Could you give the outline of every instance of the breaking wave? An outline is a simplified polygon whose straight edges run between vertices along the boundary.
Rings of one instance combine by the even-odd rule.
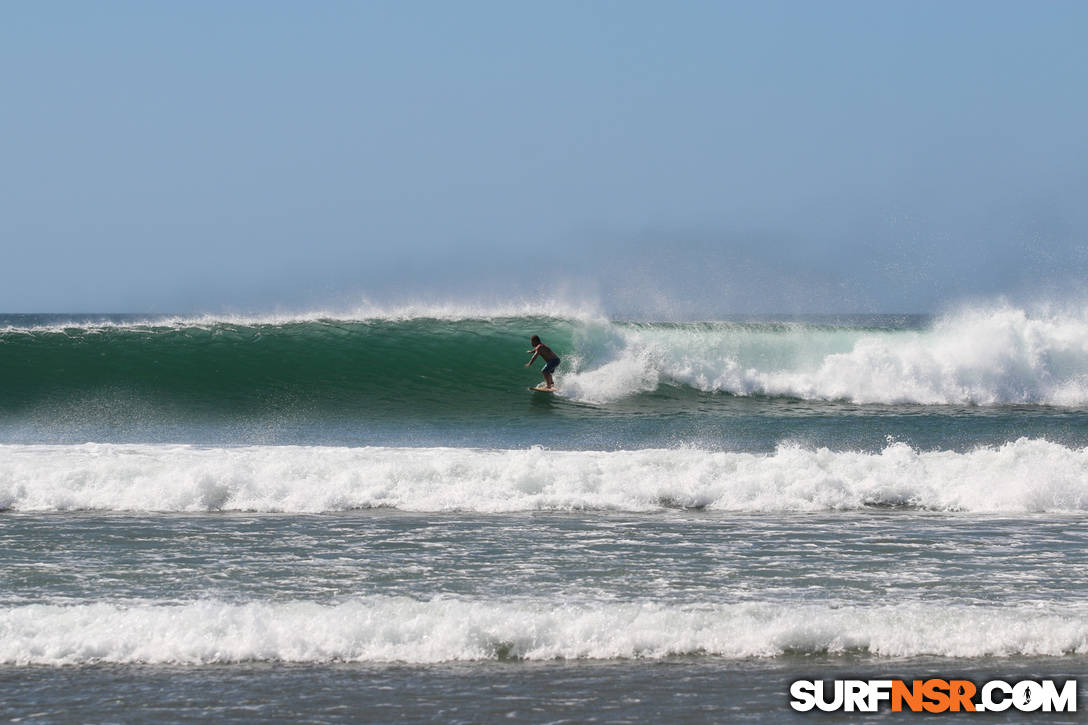
[[[982,447],[966,452],[919,450],[894,442],[878,453],[848,452],[783,444],[771,455],[691,449],[653,449],[626,451],[497,450],[453,448],[262,446],[215,448],[184,445],[0,445],[0,508],[18,511],[214,511],[321,512],[386,507],[409,511],[653,511],[671,507],[731,511],[827,511],[887,507],[908,507],[940,511],[997,512],[1088,512],[1088,448],[1069,447],[1044,440],[1023,438],[997,447]]]
[[[562,381],[570,396],[601,404],[632,393],[656,391],[663,386],[681,386],[712,393],[793,397],[812,400],[843,400],[860,403],[944,405],[957,404],[1037,404],[1075,407],[1088,404],[1088,310],[1077,315],[1059,314],[1030,315],[1020,308],[971,310],[938,319],[925,329],[880,329],[789,324],[751,325],[712,323],[679,325],[631,324],[612,329],[615,340],[606,356],[588,354],[589,364]]]
[[[23,411],[63,408],[69,417],[113,399],[119,405],[133,402],[178,416],[235,416],[304,409],[308,415],[339,414],[396,417],[440,409],[502,414],[540,375],[523,369],[528,336],[538,333],[565,359],[557,377],[562,397],[603,407],[622,400],[635,400],[651,411],[658,396],[763,396],[846,401],[865,404],[978,405],[1018,404],[1081,407],[1088,405],[1088,313],[1033,313],[1008,306],[965,311],[934,320],[902,323],[722,322],[684,323],[619,322],[571,310],[559,316],[524,316],[524,310],[413,309],[358,314],[348,319],[319,316],[84,321],[72,324],[29,319],[0,329],[0,412],[16,417]]]
[[[664,605],[652,602],[567,604],[545,601],[486,602],[443,598],[421,601],[404,597],[373,596],[329,604],[300,601],[232,603],[211,600],[188,603],[94,603],[71,605],[24,605],[0,609],[0,663],[60,665],[107,663],[203,664],[245,662],[433,662],[510,659],[523,660],[660,658],[674,656],[714,656],[728,658],[768,658],[791,654],[864,654],[881,657],[939,656],[951,658],[1088,655],[1088,618],[1082,608],[1005,607],[915,603],[865,606],[754,603],[703,605]]]

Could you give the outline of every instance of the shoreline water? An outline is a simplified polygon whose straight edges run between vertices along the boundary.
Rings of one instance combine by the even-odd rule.
[[[1084,676],[1085,660],[968,661],[920,658],[874,663],[861,658],[798,658],[785,662],[741,662],[678,658],[663,662],[589,663],[507,663],[380,667],[348,664],[317,666],[278,664],[174,668],[155,666],[86,666],[70,668],[0,668],[0,696],[12,718],[64,719],[74,712],[95,713],[96,719],[127,722],[168,723],[202,721],[210,717],[224,723],[321,721],[334,723],[360,722],[455,723],[516,721],[523,722],[810,722],[831,717],[795,712],[788,707],[789,683],[797,679],[872,678],[926,679],[937,674],[974,681],[1052,678],[1060,681],[1079,678],[1078,703],[1088,697]],[[944,723],[978,722],[975,714],[906,715],[891,712],[886,705],[878,714],[834,714],[835,722],[877,722],[935,718]],[[1012,723],[1034,720],[1055,723],[1086,722],[1084,712],[1040,714],[1011,711],[986,714],[985,722]]]

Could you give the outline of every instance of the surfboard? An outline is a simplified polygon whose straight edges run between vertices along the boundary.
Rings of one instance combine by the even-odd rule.
[[[529,388],[530,391],[537,392],[543,392],[554,393],[559,390],[555,387],[548,387],[544,385]]]

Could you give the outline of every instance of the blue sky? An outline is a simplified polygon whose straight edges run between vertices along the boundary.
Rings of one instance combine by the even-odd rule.
[[[250,311],[347,306],[362,298],[381,301],[531,298],[556,293],[595,298],[612,311],[711,316],[736,312],[934,311],[965,298],[1064,298],[1078,294],[1088,271],[1088,43],[1088,3],[918,2],[542,2],[238,2],[9,2],[0,7],[0,237],[9,278],[0,289],[0,311]]]

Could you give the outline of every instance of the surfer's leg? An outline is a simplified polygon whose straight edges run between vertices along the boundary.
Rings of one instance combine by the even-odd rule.
[[[554,387],[554,381],[553,383],[552,373],[558,366],[560,361],[559,358],[555,358],[548,362],[542,370],[542,372],[548,387]]]

